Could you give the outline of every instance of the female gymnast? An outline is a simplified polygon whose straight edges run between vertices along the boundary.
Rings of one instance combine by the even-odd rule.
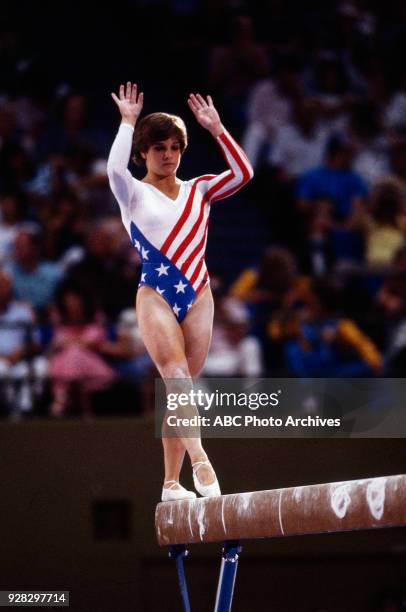
[[[120,112],[122,120],[108,159],[108,173],[111,189],[119,204],[123,223],[142,260],[142,273],[136,298],[136,309],[141,335],[149,353],[165,383],[167,393],[192,388],[192,379],[201,371],[207,355],[211,339],[213,316],[213,302],[205,260],[208,221],[211,205],[216,201],[232,195],[253,177],[253,170],[245,154],[224,128],[210,96],[206,100],[199,94],[189,96],[188,104],[198,123],[212,134],[222,150],[229,170],[217,175],[204,175],[185,182],[176,177],[176,173],[187,144],[186,128],[180,117],[163,113],[153,113],[143,118],[134,130],[143,106],[143,93],[137,91],[137,85],[129,83],[120,86],[119,95],[111,94]],[[186,450],[191,460],[195,488],[203,496],[216,496],[221,494],[217,478],[199,437],[183,437],[178,433],[178,437],[163,437],[165,476],[162,492],[162,501],[195,498],[195,493],[187,490],[179,484],[179,477]],[[133,148],[135,162],[146,167],[147,173],[141,181],[135,179],[127,168]]]

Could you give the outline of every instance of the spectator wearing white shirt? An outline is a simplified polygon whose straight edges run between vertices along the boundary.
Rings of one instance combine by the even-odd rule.
[[[279,168],[282,176],[285,180],[294,179],[312,168],[321,164],[327,142],[331,132],[327,125],[317,119],[317,103],[313,100],[309,98],[297,100],[293,108],[292,120],[284,124],[277,129],[269,157],[269,164]]]
[[[264,147],[271,147],[277,132],[291,121],[292,112],[294,100],[298,99],[301,94],[301,83],[297,67],[287,60],[279,66],[278,74],[274,77],[261,80],[251,90],[247,103],[247,125],[242,138],[242,144],[254,168],[260,165],[262,158],[261,154]]]
[[[30,363],[26,360],[39,350],[39,337],[34,327],[35,321],[33,312],[30,306],[23,302],[14,300],[11,280],[9,275],[4,271],[0,271],[0,372],[1,394],[7,409],[15,414],[21,410],[26,412],[32,408],[32,398],[28,383],[28,378],[31,374],[36,380],[36,391],[41,392],[43,379],[46,373],[47,366],[44,358],[37,356]]]

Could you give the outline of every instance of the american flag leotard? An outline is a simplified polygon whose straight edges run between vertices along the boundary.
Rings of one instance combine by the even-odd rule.
[[[111,189],[119,204],[123,223],[142,260],[142,272],[139,286],[148,285],[157,291],[170,305],[178,321],[181,322],[208,281],[208,274],[205,262],[208,222],[211,204],[233,194],[249,181],[253,175],[251,164],[243,151],[225,130],[217,138],[229,169],[218,175],[204,175],[181,183],[179,194],[176,200],[172,200],[152,185],[135,179],[127,168],[132,148],[133,129],[131,125],[122,123],[112,146],[108,161],[108,173]]]

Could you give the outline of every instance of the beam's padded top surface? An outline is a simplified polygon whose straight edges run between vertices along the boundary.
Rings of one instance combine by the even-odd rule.
[[[253,492],[241,493],[212,498],[158,503],[155,520],[158,545],[168,545],[243,539],[266,538],[315,533],[334,532],[406,525],[406,474],[382,477]]]

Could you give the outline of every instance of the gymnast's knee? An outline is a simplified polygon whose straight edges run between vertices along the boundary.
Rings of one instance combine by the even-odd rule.
[[[186,361],[182,362],[169,361],[162,365],[160,369],[163,377],[165,380],[170,379],[181,379],[186,380],[191,379],[191,377],[187,362]]]

